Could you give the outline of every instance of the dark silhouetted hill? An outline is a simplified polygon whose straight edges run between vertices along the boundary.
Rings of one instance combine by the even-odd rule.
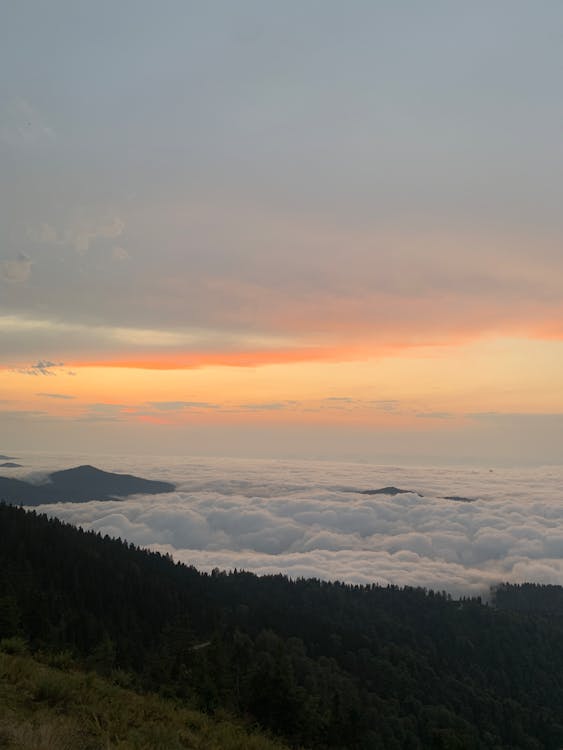
[[[403,489],[392,486],[387,486],[383,488],[362,490],[358,493],[365,495],[381,495],[394,497],[395,496],[403,494],[413,494],[419,497],[425,497],[422,493],[412,490]],[[455,495],[450,495],[448,496],[440,496],[440,499],[444,499],[457,502],[462,502],[467,503],[475,501],[475,498],[471,498]]]
[[[361,491],[361,494],[368,495],[382,495],[395,496],[401,494],[415,494],[421,497],[420,493],[413,491],[414,490],[401,489],[394,486],[388,486],[383,488],[373,489],[369,489]]]
[[[95,500],[111,500],[135,494],[159,494],[173,491],[176,487],[168,482],[149,480],[126,474],[106,472],[89,465],[85,465],[74,468],[51,473],[43,484],[33,484],[22,480],[9,477],[0,477],[0,496],[4,501],[19,505],[36,506],[43,504],[62,502],[71,502],[80,503]]]

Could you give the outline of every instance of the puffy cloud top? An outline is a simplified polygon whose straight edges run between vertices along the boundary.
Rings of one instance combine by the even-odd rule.
[[[308,576],[362,583],[374,582],[425,586],[459,593],[482,592],[499,581],[533,581],[563,584],[563,507],[559,499],[563,469],[533,470],[407,469],[336,463],[212,460],[196,459],[171,466],[130,463],[125,470],[148,476],[158,476],[178,482],[178,490],[174,494],[83,505],[63,504],[45,507],[48,512],[73,523],[172,554],[177,559],[204,568],[242,568],[261,573],[282,571],[293,577]],[[396,483],[424,494],[407,493],[394,496],[358,494],[357,490]],[[445,499],[445,495],[478,498],[471,504]]]

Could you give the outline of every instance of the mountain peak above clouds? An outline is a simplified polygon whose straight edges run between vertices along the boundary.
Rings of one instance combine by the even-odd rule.
[[[113,500],[135,494],[158,494],[172,492],[176,486],[168,482],[150,480],[127,474],[121,474],[104,471],[90,465],[84,465],[51,473],[45,482],[39,485],[8,477],[0,477],[0,498],[11,503],[34,506],[48,503],[67,502],[83,503],[93,500]]]

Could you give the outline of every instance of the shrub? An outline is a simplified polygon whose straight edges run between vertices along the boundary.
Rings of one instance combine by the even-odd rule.
[[[71,701],[73,693],[72,686],[64,675],[53,673],[47,673],[40,676],[35,686],[33,693],[33,698],[37,701],[42,702],[46,702],[49,706],[63,708],[67,707]]]
[[[8,654],[17,655],[22,655],[28,652],[27,642],[23,638],[16,636],[0,639],[0,651]]]

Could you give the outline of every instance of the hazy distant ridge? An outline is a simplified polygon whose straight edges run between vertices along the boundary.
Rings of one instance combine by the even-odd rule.
[[[404,494],[414,494],[421,498],[425,496],[422,493],[412,490],[403,489],[392,486],[388,486],[377,489],[370,489],[359,491],[362,495],[380,495],[393,496]],[[445,499],[460,502],[474,502],[476,498],[470,498],[457,495],[449,495],[447,496],[440,496],[440,499]]]
[[[149,480],[131,475],[106,472],[89,465],[77,467],[51,473],[45,483],[38,485],[8,477],[0,477],[0,498],[11,503],[32,506],[61,502],[70,502],[81,503],[93,500],[112,500],[136,494],[158,494],[170,492],[175,489],[175,485],[168,482]]]

